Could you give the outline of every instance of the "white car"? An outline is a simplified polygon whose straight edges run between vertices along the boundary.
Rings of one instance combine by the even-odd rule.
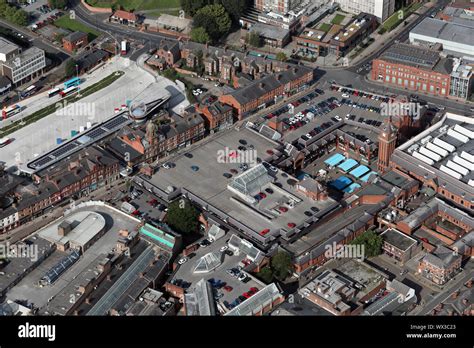
[[[220,249],[220,252],[224,252],[225,251],[229,248],[228,247],[226,244],[224,247],[223,245]]]
[[[204,92],[200,89],[196,89],[196,91],[199,95],[200,94]]]
[[[312,138],[311,133],[310,135],[309,133],[305,135],[307,138],[311,139]]]
[[[198,94],[196,90],[192,90],[194,91],[192,92],[194,96],[198,96],[199,94],[199,92]]]
[[[171,167],[169,163],[165,163],[161,166],[166,169],[170,169]]]
[[[348,120],[350,116],[350,114],[347,114],[345,117],[346,120]]]
[[[274,172],[277,172],[278,170],[279,169],[274,166],[270,166],[269,169]]]
[[[343,95],[342,93],[342,97],[345,98],[349,98],[350,97],[349,94],[344,93]]]
[[[188,258],[184,257],[180,259],[179,258],[178,264],[181,265],[187,262],[188,260]]]
[[[241,281],[245,280],[247,277],[245,273],[241,273],[238,277],[238,280]]]
[[[339,121],[342,121],[342,118],[340,116],[336,115],[335,114],[334,118]]]

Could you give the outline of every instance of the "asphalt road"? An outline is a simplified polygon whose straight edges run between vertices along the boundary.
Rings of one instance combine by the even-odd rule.
[[[175,39],[175,37],[157,33],[153,33],[143,32],[124,26],[103,22],[105,18],[103,14],[91,14],[82,6],[78,0],[73,0],[71,7],[75,12],[77,20],[89,26],[102,32],[106,32],[111,36],[132,37],[136,40],[143,40],[145,47],[139,51],[135,52],[132,56],[132,60],[136,60],[140,54],[150,49],[150,43],[157,44],[163,39]]]

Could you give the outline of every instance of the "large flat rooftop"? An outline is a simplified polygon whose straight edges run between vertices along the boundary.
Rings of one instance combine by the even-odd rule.
[[[331,198],[325,201],[313,201],[296,192],[293,187],[297,180],[280,171],[272,174],[275,182],[281,184],[281,188],[272,183],[266,183],[258,187],[256,192],[251,192],[251,195],[256,195],[259,191],[264,192],[266,188],[272,188],[273,194],[266,193],[266,198],[256,203],[248,203],[226,187],[241,174],[240,163],[232,163],[222,161],[219,154],[228,148],[227,153],[237,150],[243,140],[248,150],[251,144],[254,149],[253,154],[263,161],[269,157],[267,151],[272,149],[278,145],[250,129],[243,128],[239,131],[230,131],[188,151],[192,156],[192,159],[181,154],[169,160],[177,166],[170,169],[160,168],[149,182],[164,192],[170,186],[183,189],[195,195],[208,204],[213,206],[234,219],[241,222],[257,233],[265,229],[270,229],[272,233],[288,227],[289,223],[299,224],[309,218],[305,212],[313,206],[317,207],[321,212],[336,204]],[[287,212],[278,211],[278,207],[293,198],[299,202]],[[224,172],[231,174],[231,170],[239,172],[229,179],[223,176]],[[191,166],[198,166],[198,171],[192,171]],[[262,215],[273,215],[270,219]]]

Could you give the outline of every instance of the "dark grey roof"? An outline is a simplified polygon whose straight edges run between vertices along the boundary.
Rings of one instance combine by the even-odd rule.
[[[230,94],[241,104],[245,104],[263,96],[263,95],[267,94],[283,85],[300,78],[311,71],[313,69],[303,66],[294,66],[286,70],[272,75],[268,75],[251,83],[244,87]]]
[[[416,67],[420,67],[429,69],[433,69],[440,59],[439,52],[432,50],[420,47],[402,43],[391,45],[380,57],[381,59],[396,63],[403,64]]]
[[[63,38],[68,41],[73,42],[86,38],[87,38],[87,34],[83,32],[79,31],[77,31],[71,33],[65,37]]]
[[[431,264],[437,267],[442,269],[447,268],[452,264],[458,260],[462,256],[455,253],[450,249],[444,246],[440,246],[431,254],[427,254],[423,259],[423,261]]]
[[[77,63],[78,61],[78,65],[81,70],[87,70],[91,68],[109,56],[109,53],[103,50],[99,49],[92,52],[88,52],[78,58]]]
[[[394,246],[400,250],[404,251],[406,250],[414,244],[416,244],[416,241],[402,233],[396,230],[392,229],[388,229],[388,230],[381,234],[382,237],[384,241]]]

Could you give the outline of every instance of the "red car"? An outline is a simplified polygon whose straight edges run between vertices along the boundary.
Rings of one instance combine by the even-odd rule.
[[[228,292],[231,292],[233,289],[234,288],[228,285],[227,285],[223,287],[224,290]]]
[[[265,193],[261,192],[260,191],[259,195],[261,199],[265,199],[267,197]]]
[[[158,201],[155,199],[151,199],[153,200],[148,201],[149,204],[154,207],[158,204]]]
[[[297,224],[291,222],[286,225],[290,228],[294,228],[296,225]]]
[[[267,154],[272,155],[275,153],[270,149],[266,151]]]
[[[249,292],[254,294],[259,291],[258,290],[256,287],[251,287],[249,290]]]
[[[264,236],[265,235],[270,232],[270,228],[269,230],[268,228],[263,230],[260,232],[260,235]]]
[[[424,238],[420,238],[423,242],[428,243],[429,243],[429,240],[428,239],[423,237]]]
[[[247,292],[245,292],[241,295],[243,296],[247,299],[251,297],[253,295]]]
[[[284,207],[280,207],[277,209],[281,212],[287,212],[288,210],[288,208]]]
[[[132,212],[133,217],[134,216],[136,216],[140,215],[140,211],[138,210],[136,210]]]

